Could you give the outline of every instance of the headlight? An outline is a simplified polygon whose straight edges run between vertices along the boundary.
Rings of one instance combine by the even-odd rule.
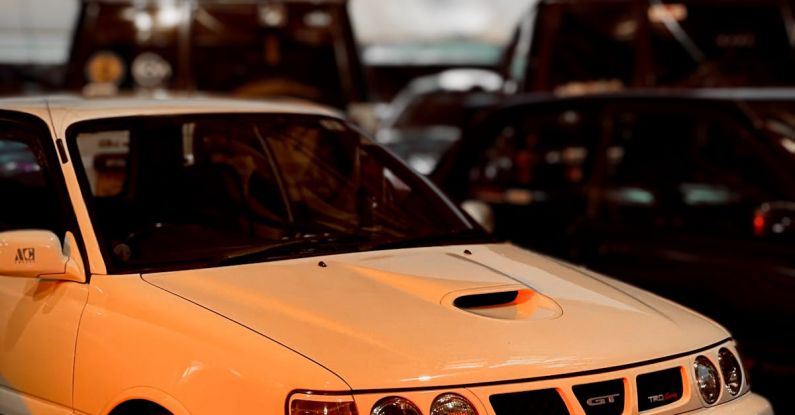
[[[371,411],[371,415],[421,415],[421,413],[417,407],[409,400],[399,397],[389,397],[381,400],[376,403]]]
[[[704,401],[710,405],[715,403],[718,399],[720,395],[720,381],[717,369],[715,367],[709,359],[703,356],[699,356],[695,359],[694,368],[695,376],[699,391]]]
[[[741,366],[736,356],[727,348],[720,348],[718,355],[718,361],[726,388],[732,395],[736,395],[741,391],[743,380],[743,376]]]
[[[451,393],[448,393],[441,395],[435,399],[431,407],[430,415],[477,415],[476,411],[472,406],[470,402],[463,397],[459,395]]]

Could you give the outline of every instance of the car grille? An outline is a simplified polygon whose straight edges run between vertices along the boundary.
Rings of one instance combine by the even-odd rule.
[[[621,415],[624,408],[625,394],[624,379],[616,379],[603,382],[575,385],[572,389],[577,399],[587,415]]]
[[[562,398],[556,389],[539,390],[492,395],[489,399],[493,409],[496,415],[569,415],[569,412]]]
[[[682,373],[680,368],[674,368],[665,370],[641,375],[637,375],[638,401],[638,406],[640,411],[648,410],[667,405],[677,401],[682,398],[683,392],[683,388]]]
[[[559,391],[553,388],[491,395],[489,400],[496,415],[566,415],[570,414]],[[586,415],[621,415],[626,407],[627,392],[625,385],[630,379],[621,378],[605,381],[573,385],[571,390]],[[636,375],[638,411],[645,411],[671,404],[683,398],[683,382],[681,366],[659,371]]]

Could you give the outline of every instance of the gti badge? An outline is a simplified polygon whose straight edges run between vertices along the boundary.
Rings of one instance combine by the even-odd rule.
[[[620,396],[620,394],[612,394],[610,395],[601,396],[597,397],[593,397],[586,400],[586,404],[591,407],[604,405],[610,403],[614,403],[616,397]]]

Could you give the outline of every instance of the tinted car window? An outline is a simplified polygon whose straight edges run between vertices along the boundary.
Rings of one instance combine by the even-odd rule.
[[[586,1],[541,2],[537,14],[528,14],[526,18],[535,21],[534,29],[520,28],[517,32],[517,40],[508,53],[513,54],[504,65],[503,73],[511,74],[511,67],[525,67],[524,79],[514,74],[512,78],[522,85],[523,90],[555,90],[577,93],[617,90],[626,87],[668,86],[675,87],[757,86],[792,85],[795,81],[795,54],[789,33],[792,19],[792,8],[785,2],[764,0],[702,1],[628,1],[594,0]],[[532,40],[529,65],[522,65],[523,55],[516,50],[520,38]]]
[[[443,178],[445,188],[461,200],[473,199],[489,203],[493,212],[495,235],[536,249],[549,250],[563,249],[569,236],[567,230],[584,211],[589,187],[592,181],[601,139],[599,112],[589,106],[556,106],[551,109],[534,107],[510,112],[486,129],[479,130],[458,148],[461,158],[455,161],[454,176]],[[436,176],[441,174],[450,165],[442,165]]]
[[[612,82],[622,85],[632,84],[635,56],[635,42],[637,27],[634,15],[634,9],[623,4],[601,4],[597,7],[586,4],[579,4],[575,7],[564,7],[550,6],[548,16],[544,14],[544,21],[539,22],[540,26],[549,29],[539,34],[539,39],[535,41],[535,47],[541,48],[542,43],[549,42],[552,46],[539,51],[540,54],[548,50],[549,56],[545,57],[544,72],[547,76],[546,82],[551,88],[572,83],[593,81]]]
[[[613,220],[636,223],[652,227],[685,229],[689,232],[704,232],[752,236],[752,217],[755,208],[763,203],[786,197],[767,163],[765,152],[770,150],[741,125],[727,119],[711,117],[709,113],[696,112],[684,113],[671,109],[663,114],[640,110],[618,110],[615,115],[616,120],[612,143],[607,150],[607,186],[605,195],[611,210],[617,210]]]
[[[795,68],[795,58],[785,24],[786,10],[780,3],[762,2],[725,2],[718,4],[692,2],[688,4],[672,2],[667,5],[667,14],[661,6],[650,6],[648,14],[655,83],[663,85],[708,86],[772,85],[792,83],[792,73]]]
[[[58,200],[46,174],[46,164],[43,159],[32,146],[36,137],[22,128],[4,124],[0,120],[0,193],[3,201],[0,205],[0,231],[28,229],[37,229],[50,230],[61,237],[65,231],[64,220],[60,212]]]
[[[512,187],[543,189],[554,191],[562,186],[573,186],[581,184],[589,178],[600,137],[598,120],[591,111],[572,109],[557,111],[524,112],[515,118],[518,122],[509,124],[500,129],[487,148],[482,152],[477,161],[469,170],[469,178],[473,189],[482,189],[487,192],[489,188]]]

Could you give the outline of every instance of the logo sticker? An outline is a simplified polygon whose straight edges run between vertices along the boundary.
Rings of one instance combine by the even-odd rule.
[[[669,392],[671,393],[660,394],[651,396],[647,396],[650,403],[656,403],[663,402],[674,401],[679,399],[679,393]]]
[[[603,396],[593,397],[586,400],[586,404],[589,406],[599,406],[604,405],[609,403],[613,403],[616,401],[616,397],[620,396],[620,394],[615,394],[607,395]]]
[[[35,262],[35,248],[18,248],[15,258],[15,264],[29,264]]]

